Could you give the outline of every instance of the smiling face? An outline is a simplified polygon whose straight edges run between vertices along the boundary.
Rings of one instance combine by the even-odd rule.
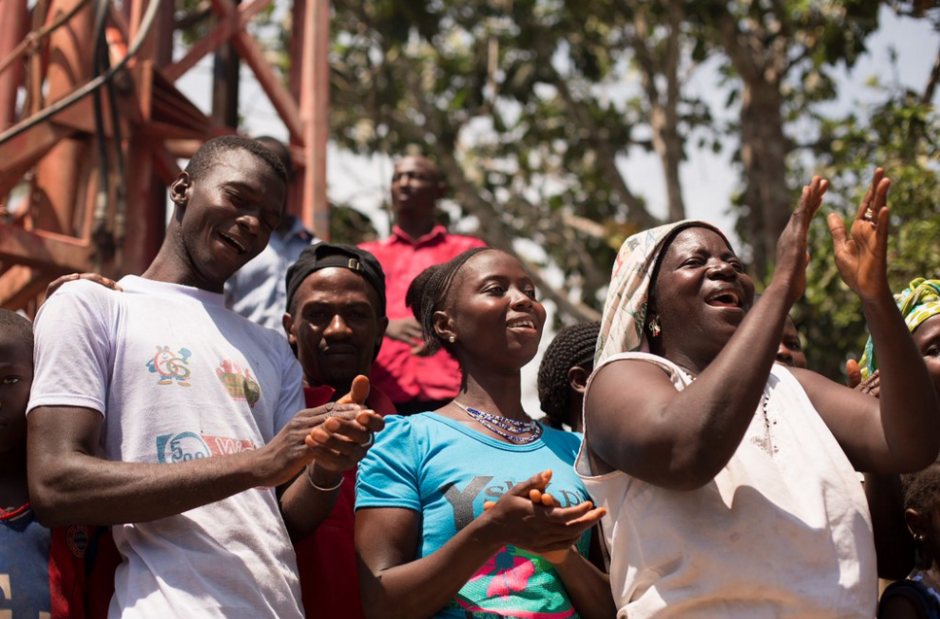
[[[913,339],[925,362],[936,392],[940,398],[940,313],[927,319],[916,328],[912,335]]]
[[[435,314],[435,328],[445,340],[452,334],[457,338],[455,348],[461,361],[482,363],[490,367],[517,370],[530,361],[536,355],[546,316],[544,307],[535,298],[535,286],[516,258],[500,251],[491,250],[481,252],[469,259],[463,266],[454,281],[443,311]]]
[[[227,279],[264,249],[272,232],[279,225],[284,208],[285,184],[267,162],[246,150],[235,148],[223,152],[214,164],[195,181],[183,172],[171,188],[171,197],[177,205],[176,219],[180,253],[190,273],[182,276],[183,282],[209,290],[219,292]]]
[[[33,375],[32,349],[27,340],[21,337],[12,337],[0,329],[0,454],[23,445],[26,438],[26,412]]]
[[[302,282],[295,295],[292,312],[284,316],[284,326],[291,344],[295,346],[307,383],[312,386],[329,385],[341,395],[347,393],[352,380],[359,374],[368,375],[387,325],[387,319],[376,314],[379,303],[378,293],[366,280],[349,269],[338,267],[329,267],[315,271]]]
[[[437,200],[443,196],[445,188],[441,180],[439,172],[433,163],[423,157],[409,156],[399,161],[394,170],[391,186],[393,212],[397,218],[405,217],[434,219]]]
[[[742,263],[719,234],[707,228],[691,227],[679,232],[663,255],[651,300],[649,315],[659,315],[662,334],[650,342],[654,352],[661,354],[682,365],[692,359],[706,363],[715,357],[731,337],[744,318],[753,301],[754,284],[744,271]]]

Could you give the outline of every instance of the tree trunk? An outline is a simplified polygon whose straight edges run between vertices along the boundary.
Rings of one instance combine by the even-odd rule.
[[[723,47],[742,80],[741,131],[741,155],[745,182],[744,205],[746,212],[744,228],[752,248],[751,273],[761,279],[768,275],[774,259],[777,239],[787,223],[792,209],[786,179],[786,156],[789,150],[789,145],[783,130],[783,99],[780,88],[787,64],[785,44],[773,49],[763,43],[760,34],[741,32],[737,21],[725,7],[717,16],[717,24]]]
[[[752,248],[751,264],[752,272],[761,278],[769,275],[774,260],[777,239],[788,222],[792,208],[790,194],[786,181],[786,157],[788,150],[788,143],[783,131],[782,98],[778,84],[761,80],[754,82],[745,82],[742,95],[741,124],[741,155],[746,186],[744,197],[744,204],[747,209],[746,229]]]

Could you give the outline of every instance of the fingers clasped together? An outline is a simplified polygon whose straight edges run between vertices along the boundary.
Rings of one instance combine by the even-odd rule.
[[[497,501],[485,501],[484,508],[486,515],[505,542],[539,555],[553,563],[562,562],[585,531],[599,522],[606,513],[605,508],[597,508],[589,501],[564,508],[546,489],[552,477],[551,470],[546,470],[515,486]]]
[[[373,411],[363,407],[369,393],[370,387],[368,378],[361,375],[354,379],[349,393],[338,400],[335,405],[323,407],[327,410],[317,412],[311,420],[314,426],[304,440],[308,447],[315,451],[314,460],[319,468],[338,472],[352,469],[364,457],[374,441],[374,434],[384,428],[384,419]]]

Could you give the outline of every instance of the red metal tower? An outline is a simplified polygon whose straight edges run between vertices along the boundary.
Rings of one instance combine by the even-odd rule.
[[[329,238],[329,214],[326,198],[325,159],[328,125],[328,92],[329,0],[293,0],[291,66],[286,81],[268,61],[246,25],[274,0],[210,0],[215,22],[210,32],[173,62],[174,7],[171,0],[129,0],[120,7],[107,0],[38,0],[30,11],[28,0],[0,0],[0,171],[0,307],[32,311],[48,283],[62,274],[93,270],[112,276],[142,272],[157,252],[165,229],[165,191],[179,172],[176,157],[187,157],[207,138],[236,130],[203,114],[174,84],[202,58],[229,45],[252,71],[289,132],[296,172],[289,208],[322,238]],[[213,90],[216,97],[225,97],[225,87]]]

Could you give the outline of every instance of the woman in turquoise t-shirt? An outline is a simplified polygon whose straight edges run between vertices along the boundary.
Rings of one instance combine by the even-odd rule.
[[[544,427],[530,418],[521,405],[521,368],[536,355],[546,313],[535,297],[534,285],[514,257],[493,249],[473,249],[423,272],[409,288],[408,303],[423,326],[430,351],[442,346],[459,360],[465,379],[456,399],[438,410],[408,417],[391,417],[358,471],[356,545],[363,565],[359,573],[366,616],[388,618],[612,618],[615,614],[607,576],[587,559],[589,531],[604,513],[594,507],[572,468],[581,436]]]

